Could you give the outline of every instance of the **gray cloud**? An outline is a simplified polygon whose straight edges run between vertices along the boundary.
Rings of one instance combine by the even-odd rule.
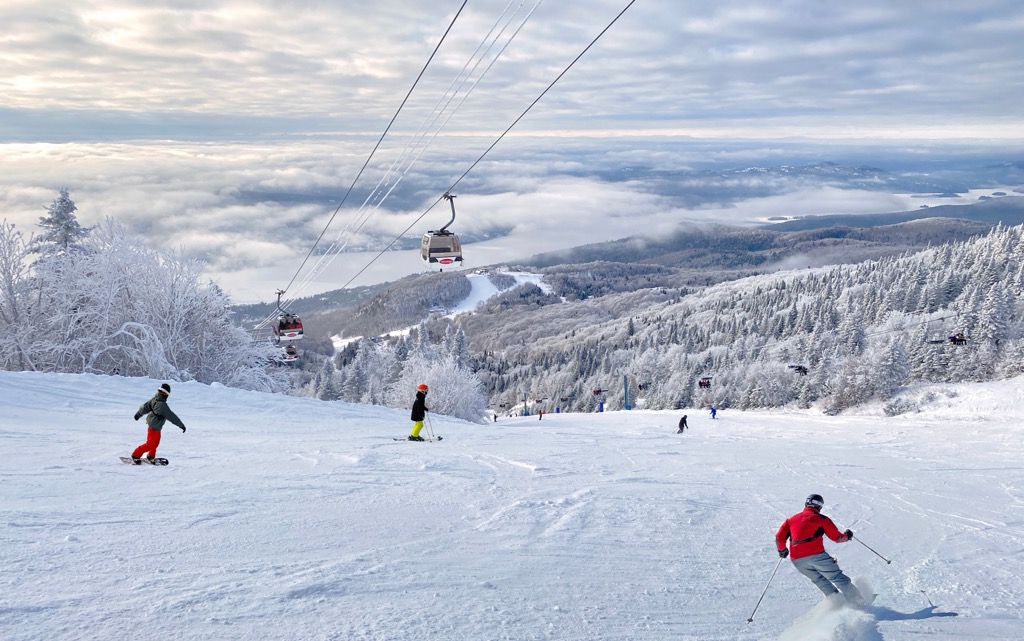
[[[880,132],[956,137],[997,133],[1024,136],[1020,116],[1024,6],[1008,0],[983,0],[973,3],[869,0],[857,3],[729,1],[711,3],[650,0],[636,3],[578,63],[520,126],[527,131],[660,129],[717,136],[722,134],[878,136]],[[2,106],[7,124],[0,134],[11,140],[47,139],[56,131],[67,140],[87,140],[99,135],[180,138],[234,136],[258,137],[319,130],[380,132],[453,15],[454,6],[442,15],[433,5],[404,0],[369,3],[270,2],[224,3],[73,2],[55,1],[4,3],[0,18],[10,36],[0,40]],[[626,4],[620,0],[543,3],[450,125],[458,131],[501,131]],[[469,3],[409,105],[414,110],[434,103],[507,4],[502,0]]]
[[[980,162],[995,157],[993,139],[1011,140],[998,149],[1012,159],[1021,152],[1024,6],[1010,0],[863,2],[646,0],[636,3],[460,185],[458,231],[481,238],[506,233],[505,240],[481,242],[482,253],[498,261],[649,230],[667,230],[685,220],[749,223],[767,216],[805,213],[882,211],[895,204],[888,195],[767,175],[717,177],[707,173],[723,167],[836,160],[918,170],[938,147],[923,139],[966,139],[940,145],[943,153]],[[371,2],[177,2],[37,0],[0,4],[0,142],[0,215],[30,230],[59,187],[68,186],[86,224],[111,215],[155,244],[184,246],[248,299],[289,279],[326,223],[458,7],[402,0]],[[349,239],[350,247],[374,249],[412,224],[626,4],[625,0],[544,2],[381,208]],[[324,240],[329,247],[436,103],[508,2],[500,0],[471,1]],[[368,279],[419,268],[414,259],[396,252],[368,269]],[[444,206],[414,225],[407,241],[448,221]],[[317,282],[335,287],[355,273],[353,256]]]
[[[972,168],[1012,153],[1012,147],[992,149],[986,157],[970,147],[912,145],[902,149],[817,145],[608,141],[590,138],[545,140],[519,138],[479,166],[458,189],[456,230],[466,238],[490,238],[467,247],[469,265],[522,260],[533,254],[638,234],[668,233],[687,222],[753,224],[771,217],[829,213],[869,213],[913,209],[928,202],[825,177],[777,170],[736,171],[749,165],[881,157],[903,172],[941,173],[935,163],[939,156]],[[193,143],[153,142],[73,144],[6,144],[0,158],[0,208],[3,217],[29,232],[62,185],[70,188],[82,224],[93,224],[110,215],[154,246],[179,247],[207,262],[209,274],[240,300],[267,299],[274,289],[288,284],[335,210],[373,141],[337,139],[280,143]],[[356,215],[359,206],[400,145],[384,147],[382,156],[324,235],[321,252],[337,240],[371,253],[343,255],[315,281],[318,288],[334,289],[349,281],[383,247],[412,224],[404,246],[415,246],[418,236],[447,222],[450,212],[443,203],[415,222],[478,153],[482,140],[462,139],[412,169],[379,209]],[[355,285],[395,278],[421,269],[414,252],[388,252]],[[972,184],[954,175],[945,184]]]

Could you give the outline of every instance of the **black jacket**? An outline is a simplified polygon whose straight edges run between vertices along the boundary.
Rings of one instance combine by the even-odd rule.
[[[425,414],[428,409],[425,405],[426,392],[418,391],[416,394],[416,399],[413,404],[411,414],[411,421],[423,421],[425,418]]]

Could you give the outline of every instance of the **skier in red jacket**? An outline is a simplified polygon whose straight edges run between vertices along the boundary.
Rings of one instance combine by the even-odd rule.
[[[825,552],[823,542],[823,535],[840,544],[853,539],[853,532],[848,529],[841,533],[831,519],[819,512],[825,503],[819,494],[812,494],[806,499],[804,510],[790,517],[783,522],[776,535],[777,549],[781,558],[789,557],[798,571],[809,578],[827,597],[841,591],[848,601],[856,605],[862,605],[864,601],[859,591],[848,576],[843,573],[834,558]],[[788,550],[786,540],[790,540]]]

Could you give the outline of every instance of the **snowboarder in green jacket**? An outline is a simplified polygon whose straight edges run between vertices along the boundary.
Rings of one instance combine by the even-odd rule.
[[[136,448],[132,453],[131,457],[136,464],[141,463],[141,456],[148,453],[148,458],[151,462],[156,456],[156,451],[161,439],[161,431],[166,421],[169,421],[180,428],[184,434],[186,427],[177,415],[171,410],[166,402],[171,389],[169,384],[165,383],[160,386],[154,397],[145,402],[133,416],[136,421],[145,414],[148,428],[146,442]]]

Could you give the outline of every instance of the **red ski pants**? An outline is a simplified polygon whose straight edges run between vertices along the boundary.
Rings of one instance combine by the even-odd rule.
[[[143,454],[148,452],[149,457],[155,457],[157,448],[159,445],[161,438],[161,431],[150,429],[148,429],[147,439],[145,443],[137,447],[132,454],[132,458],[141,458]]]

